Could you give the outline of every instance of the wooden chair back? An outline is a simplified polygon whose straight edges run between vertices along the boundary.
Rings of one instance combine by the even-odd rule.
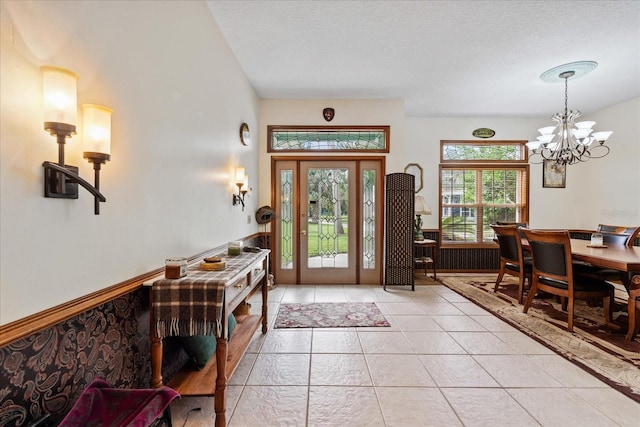
[[[603,234],[603,243],[622,244],[630,247],[634,246],[635,241],[640,233],[640,227],[632,227],[612,225],[603,224],[599,224],[597,230],[599,232]]]
[[[573,275],[570,236],[568,231],[543,231],[523,229],[523,232],[529,243],[532,255],[533,273],[533,277],[542,277],[557,280],[562,282],[566,282],[570,289],[573,282]]]
[[[500,248],[500,257],[513,264],[522,264],[522,249],[521,238],[518,227],[514,225],[490,225],[494,231]]]

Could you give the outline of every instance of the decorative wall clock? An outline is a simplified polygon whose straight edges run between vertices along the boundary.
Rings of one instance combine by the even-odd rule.
[[[240,128],[240,139],[242,144],[246,146],[250,145],[250,131],[247,123],[242,123],[241,127]]]

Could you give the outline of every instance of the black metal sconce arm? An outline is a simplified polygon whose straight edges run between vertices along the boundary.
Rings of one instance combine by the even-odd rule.
[[[245,204],[244,201],[245,196],[247,192],[247,190],[241,190],[243,184],[239,184],[241,185],[238,185],[238,190],[239,188],[238,194],[233,194],[233,206],[235,206],[239,204],[242,206],[242,211],[244,211]]]
[[[101,202],[106,202],[106,199],[104,195],[90,183],[82,178],[78,175],[72,171],[53,162],[46,161],[42,163],[45,170],[45,180],[46,182],[48,176],[49,180],[51,177],[49,173],[46,173],[50,170],[54,172],[62,173],[67,177],[73,182],[79,184],[92,194]],[[45,182],[45,187],[47,185]]]

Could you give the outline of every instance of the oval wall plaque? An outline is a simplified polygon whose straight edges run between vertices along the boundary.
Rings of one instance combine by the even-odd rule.
[[[472,132],[473,137],[484,138],[490,138],[494,136],[495,136],[495,131],[491,129],[487,128],[478,128]]]

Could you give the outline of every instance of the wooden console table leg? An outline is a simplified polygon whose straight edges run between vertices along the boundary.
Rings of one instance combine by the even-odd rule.
[[[437,253],[438,249],[436,245],[433,245],[431,249],[432,254],[433,266],[434,280],[438,279],[437,278]]]
[[[151,388],[158,388],[163,385],[162,370],[163,346],[162,339],[157,336],[153,306],[153,293],[151,289],[149,291],[149,308],[150,328],[149,332],[150,336],[150,346],[151,368]]]
[[[162,364],[162,358],[163,348],[162,339],[156,337],[152,331],[150,339],[151,345],[150,351],[151,353],[151,369],[152,373],[151,380],[151,388],[160,388],[163,384],[163,380],[161,372]]]
[[[227,347],[228,343],[227,339],[223,337],[217,337],[217,344],[216,352],[217,374],[214,401],[214,407],[216,415],[215,422],[215,427],[226,427],[226,410],[227,392],[226,388],[227,384],[226,371],[226,366],[228,351]],[[224,322],[225,327],[226,329],[226,322]]]
[[[268,323],[267,314],[268,316],[268,284],[269,286],[268,280],[268,276],[269,275],[265,274],[265,278],[263,279],[262,288],[262,332],[264,335],[267,331]]]

